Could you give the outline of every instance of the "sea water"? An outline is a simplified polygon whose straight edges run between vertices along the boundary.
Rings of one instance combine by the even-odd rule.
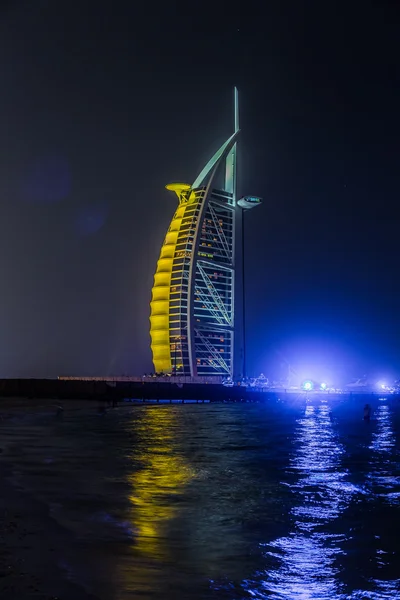
[[[64,401],[62,413],[49,401],[1,402],[0,444],[4,449],[1,460],[12,468],[14,486],[28,492],[47,506],[49,515],[68,535],[58,562],[64,574],[103,600],[148,599],[253,599],[326,600],[400,598],[400,405],[392,398],[372,400],[372,421],[363,422],[364,399],[336,400],[295,397],[259,404],[139,405],[123,404],[103,412],[92,402]]]

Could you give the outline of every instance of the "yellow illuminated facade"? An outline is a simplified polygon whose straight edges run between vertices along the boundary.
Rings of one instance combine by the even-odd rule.
[[[183,184],[175,184],[167,187],[177,193],[180,200],[179,205],[174,215],[162,247],[159,259],[157,263],[157,269],[154,278],[154,285],[152,289],[151,312],[150,320],[151,326],[151,348],[156,372],[163,372],[167,373],[171,372],[172,368],[170,345],[170,325],[169,325],[171,278],[174,259],[176,252],[177,242],[180,229],[185,210],[185,204],[181,200],[181,193],[191,186]]]
[[[164,240],[157,265],[152,292],[150,324],[151,346],[154,368],[157,373],[169,373],[194,377],[199,376],[232,376],[234,353],[235,222],[238,208],[236,200],[236,143],[239,132],[237,92],[235,88],[235,131],[218,150],[203,169],[192,185],[180,183],[169,184],[166,188],[177,195],[179,203]]]

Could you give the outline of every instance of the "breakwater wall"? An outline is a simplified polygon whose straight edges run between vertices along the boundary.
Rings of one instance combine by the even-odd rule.
[[[121,401],[126,399],[139,400],[207,400],[211,402],[243,402],[266,401],[270,399],[322,399],[329,397],[344,400],[350,397],[368,400],[378,399],[381,394],[372,393],[332,394],[322,394],[280,390],[257,390],[240,386],[226,387],[220,384],[159,382],[75,379],[0,379],[0,398],[59,399],[83,400],[89,399],[108,402],[113,401]],[[391,400],[400,402],[400,395],[390,395]]]
[[[23,398],[82,399],[105,400],[105,401],[131,399],[169,399],[220,400],[231,398],[239,399],[245,395],[245,388],[227,388],[219,384],[188,384],[182,383],[130,381],[75,379],[0,379],[0,398]]]

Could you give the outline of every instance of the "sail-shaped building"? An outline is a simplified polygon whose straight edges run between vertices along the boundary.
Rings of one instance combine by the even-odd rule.
[[[192,184],[180,183],[169,184],[165,187],[176,194],[179,202],[163,243],[157,265],[152,292],[150,324],[151,346],[154,368],[157,373],[168,373],[193,377],[204,376],[232,376],[234,365],[235,297],[235,223],[237,211],[257,204],[260,199],[253,197],[236,201],[236,183],[237,141],[239,133],[238,92],[234,89],[234,104],[235,110],[234,131],[209,161]]]

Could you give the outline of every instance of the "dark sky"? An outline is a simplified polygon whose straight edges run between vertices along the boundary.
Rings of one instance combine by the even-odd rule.
[[[351,2],[186,2],[122,2],[54,0],[14,1],[3,4],[0,14],[0,176],[1,219],[0,376],[40,376],[123,373],[138,374],[151,370],[148,325],[150,292],[158,252],[175,207],[175,198],[163,189],[172,180],[192,181],[202,165],[232,131],[232,86],[239,86],[241,102],[239,191],[263,196],[264,205],[248,215],[248,370],[268,372],[280,352],[299,369],[341,370],[356,375],[371,371],[400,372],[399,190],[400,92],[399,80],[400,12],[396,2],[375,1]]]

